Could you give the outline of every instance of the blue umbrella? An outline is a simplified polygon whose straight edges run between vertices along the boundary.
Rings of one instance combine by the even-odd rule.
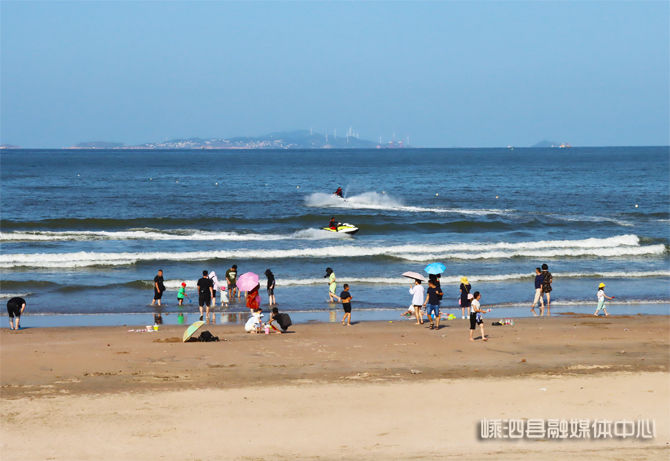
[[[425,267],[424,271],[429,274],[441,274],[446,270],[446,266],[444,264],[437,262],[433,263],[432,263]]]

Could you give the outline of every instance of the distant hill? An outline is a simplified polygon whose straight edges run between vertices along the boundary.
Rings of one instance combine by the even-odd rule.
[[[260,136],[254,136],[223,138],[181,138],[158,142],[153,142],[136,145],[125,145],[121,143],[109,142],[86,142],[77,144],[71,148],[110,149],[319,149],[336,148],[340,149],[353,148],[398,148],[407,147],[401,142],[390,142],[381,145],[373,141],[362,139],[355,133],[351,133],[345,136],[336,136],[326,135],[308,130],[295,130],[297,131],[275,132]]]
[[[122,148],[126,146],[122,143],[115,142],[93,141],[88,142],[84,142],[76,144],[73,148],[92,149],[109,149]]]

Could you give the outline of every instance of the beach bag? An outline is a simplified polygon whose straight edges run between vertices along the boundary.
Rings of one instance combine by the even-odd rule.
[[[198,338],[199,343],[200,342],[215,342],[219,341],[219,337],[212,335],[210,331],[206,330],[202,332]]]

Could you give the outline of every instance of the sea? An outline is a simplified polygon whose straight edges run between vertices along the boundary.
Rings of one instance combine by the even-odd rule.
[[[23,326],[143,325],[153,323],[156,312],[169,324],[198,318],[194,286],[203,270],[215,271],[221,279],[233,263],[241,274],[250,271],[260,275],[263,308],[267,309],[264,271],[270,268],[277,278],[277,307],[299,321],[338,321],[342,307],[328,302],[325,268],[333,268],[339,287],[348,282],[353,298],[353,320],[398,320],[410,303],[410,280],[402,276],[403,271],[423,272],[427,263],[442,262],[447,268],[442,276],[443,310],[462,317],[458,304],[460,278],[466,275],[493,319],[529,316],[534,292],[534,269],[545,262],[553,275],[552,314],[594,312],[598,283],[605,282],[610,314],[670,314],[670,156],[668,147],[586,147],[582,148],[303,150],[0,150],[1,185],[0,248],[0,298],[22,296],[28,301]],[[159,268],[164,271],[167,289],[160,312],[151,306],[153,278]],[[220,322],[244,322],[248,308],[236,301],[226,309],[218,309]],[[354,236],[321,230],[332,217],[360,228]],[[175,292],[183,281],[194,302],[178,308]],[[333,196],[336,187],[343,187],[346,201]]]

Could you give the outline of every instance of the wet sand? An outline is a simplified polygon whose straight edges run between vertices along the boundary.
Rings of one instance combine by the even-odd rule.
[[[183,327],[166,326],[153,333],[128,332],[129,327],[57,328],[0,331],[2,446],[2,459],[176,459],[476,459],[555,459],[559,456],[596,459],[666,459],[670,453],[670,318],[662,316],[615,316],[597,318],[583,315],[520,319],[512,326],[485,326],[489,341],[468,341],[468,322],[459,319],[446,322],[438,332],[406,320],[360,323],[347,328],[337,324],[297,325],[286,335],[248,335],[241,326],[204,326],[223,340],[217,343],[181,343]],[[487,441],[477,438],[481,418],[564,418],[655,419],[657,438],[647,441],[628,440],[570,441]]]

